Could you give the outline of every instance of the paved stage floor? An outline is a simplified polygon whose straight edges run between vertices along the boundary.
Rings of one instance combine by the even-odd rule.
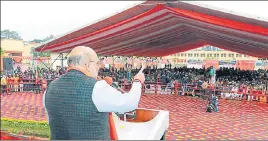
[[[206,102],[196,98],[182,96],[160,95],[143,95],[139,107],[144,108],[167,110],[170,112],[170,125],[166,135],[168,140],[197,140],[195,139],[204,140],[268,140],[268,104],[264,104],[255,102],[229,101],[220,99],[219,104],[219,113],[205,113]],[[42,102],[42,94],[20,93],[16,94],[1,96],[1,117],[29,120],[46,120],[46,116]]]

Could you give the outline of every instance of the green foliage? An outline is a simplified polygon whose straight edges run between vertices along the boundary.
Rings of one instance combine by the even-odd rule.
[[[46,37],[41,41],[45,42],[54,38],[54,37],[55,36],[51,35]]]
[[[3,49],[0,47],[0,55],[3,55],[5,53]]]
[[[51,35],[49,36],[48,36],[43,39],[35,39],[30,42],[40,43],[45,42],[54,38],[54,37],[55,36]]]
[[[5,130],[9,132],[10,133],[18,134],[23,133],[23,135],[29,136],[33,136],[43,138],[49,138],[50,134],[49,126],[47,122],[30,121],[24,120],[18,120],[2,119],[1,117],[1,130]]]
[[[33,52],[34,57],[50,57],[51,55],[51,53],[49,52]]]
[[[42,40],[38,39],[35,39],[30,42],[41,43],[42,43]]]
[[[4,31],[1,31],[1,39],[14,39],[21,40],[22,39],[18,33],[17,31],[6,30],[2,30]]]

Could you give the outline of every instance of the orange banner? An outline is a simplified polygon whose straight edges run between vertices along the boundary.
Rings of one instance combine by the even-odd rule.
[[[237,68],[241,70],[254,70],[255,68],[255,62],[257,61],[251,60],[238,60],[236,65],[236,69]]]
[[[203,64],[203,68],[204,66],[206,70],[208,68],[211,66],[212,66],[216,69],[219,69],[219,61],[217,60],[205,60]]]

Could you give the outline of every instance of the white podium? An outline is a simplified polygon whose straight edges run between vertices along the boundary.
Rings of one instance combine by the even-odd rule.
[[[169,112],[167,111],[148,109],[137,109],[136,112],[136,118],[132,119],[127,119],[125,122],[124,119],[120,119],[117,115],[113,113],[113,117],[119,141],[120,140],[159,140],[165,138],[165,133],[168,128],[169,124]]]

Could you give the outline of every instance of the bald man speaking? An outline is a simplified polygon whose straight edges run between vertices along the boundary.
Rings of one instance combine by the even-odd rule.
[[[68,72],[52,82],[48,87],[44,95],[44,103],[48,117],[50,129],[50,139],[55,140],[110,140],[110,129],[108,120],[109,112],[118,112],[122,113],[131,111],[137,109],[141,94],[141,89],[145,79],[144,75],[141,71],[134,77],[134,81],[131,90],[127,93],[123,94],[119,91],[108,84],[103,80],[98,81],[97,78],[100,64],[96,52],[88,47],[80,46],[73,49],[70,54],[68,60],[68,65],[69,67]]]

